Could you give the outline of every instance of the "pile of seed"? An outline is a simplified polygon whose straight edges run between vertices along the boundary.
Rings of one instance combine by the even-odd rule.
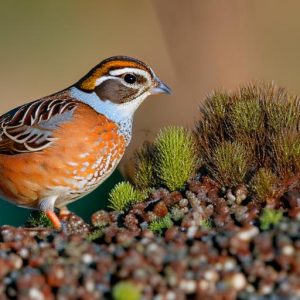
[[[300,299],[300,226],[299,215],[300,199],[298,191],[292,191],[273,204],[284,211],[285,215],[282,221],[271,229],[264,231],[260,229],[258,220],[263,204],[247,198],[247,190],[243,186],[233,191],[220,191],[214,183],[204,179],[191,181],[184,192],[169,192],[163,189],[154,191],[147,202],[136,204],[126,212],[121,214],[99,211],[93,215],[92,222],[95,227],[90,228],[76,217],[70,218],[67,232],[60,233],[47,229],[36,230],[4,226],[0,230],[0,299],[112,299],[112,293],[118,282],[133,282],[136,289],[141,291],[142,299],[168,300],[183,299],[266,299],[270,296],[274,299]],[[155,235],[149,228],[152,221],[170,216],[172,225]],[[209,219],[211,226],[204,225],[203,220]]]

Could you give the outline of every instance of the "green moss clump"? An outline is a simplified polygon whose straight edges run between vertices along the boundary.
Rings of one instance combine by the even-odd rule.
[[[273,144],[275,156],[275,165],[279,176],[282,177],[290,173],[297,173],[300,169],[300,136],[299,132],[284,132],[274,138]]]
[[[249,169],[249,155],[243,145],[237,142],[230,142],[224,141],[219,146],[214,149],[212,157],[212,165],[211,170],[213,175],[218,182],[225,186],[231,186],[236,185],[243,182],[247,173]]]
[[[283,215],[282,211],[277,210],[268,208],[265,208],[263,211],[262,215],[260,217],[260,228],[263,230],[267,230],[272,226],[276,225],[277,224],[282,220],[283,216]]]
[[[201,156],[205,161],[209,161],[211,158],[211,150],[216,144],[221,142],[224,138],[226,134],[226,118],[228,109],[232,100],[230,96],[226,92],[222,91],[216,91],[207,96],[205,103],[206,104],[199,109],[202,115],[201,121],[197,125],[198,144],[199,152]]]
[[[32,211],[26,222],[26,226],[34,228],[34,227],[49,228],[53,227],[53,226],[50,220],[44,212],[40,211]]]
[[[157,234],[162,234],[162,233],[164,230],[169,228],[173,226],[173,222],[169,214],[162,218],[159,218],[151,222],[148,227],[151,231]]]
[[[271,170],[263,168],[261,168],[256,174],[253,179],[251,183],[251,188],[253,192],[257,195],[258,199],[265,202],[267,198],[271,197],[273,195],[276,184],[278,180]]]
[[[193,136],[188,130],[181,127],[168,127],[161,131],[155,141],[156,153],[156,158],[155,171],[161,182],[165,185],[172,191],[182,189],[185,183],[195,171],[197,167],[196,145]]]
[[[102,237],[103,236],[103,232],[101,228],[99,229],[97,229],[89,233],[86,238],[89,241],[94,241]]]
[[[248,185],[254,184],[254,190],[260,198],[269,193],[266,189],[271,179],[270,174],[258,173],[260,169],[265,169],[283,180],[299,174],[300,170],[300,98],[288,94],[286,90],[273,84],[265,84],[256,82],[242,87],[235,93],[216,92],[208,96],[201,110],[201,118],[196,127],[196,133],[204,168],[223,185],[232,186],[241,183]]]
[[[212,120],[211,125],[213,127],[218,127],[220,122],[221,122],[225,119],[226,113],[227,108],[228,110],[228,105],[231,100],[227,93],[222,91],[215,91],[208,96],[208,100],[205,106],[201,109],[202,113],[205,117],[206,118]]]
[[[154,145],[148,142],[145,142],[141,148],[136,152],[134,157],[135,161],[135,174],[133,178],[133,181],[136,187],[137,187],[141,190],[147,190],[150,186],[155,186],[156,180],[154,171],[155,153],[155,149]]]
[[[262,127],[263,117],[261,106],[259,102],[254,99],[244,101],[236,101],[232,104],[229,119],[230,117],[230,124],[235,134],[240,135],[251,135],[256,134],[260,131]]]
[[[129,300],[127,299],[134,300],[140,300],[141,298],[141,292],[139,288],[134,284],[128,281],[120,281],[114,286],[112,291],[113,299],[116,300]]]
[[[135,157],[135,173],[132,180],[137,188],[143,191],[149,191],[150,188],[163,185],[172,191],[182,189],[187,180],[192,176],[198,166],[198,162],[196,142],[194,137],[190,131],[181,127],[168,127],[160,131],[160,132],[153,144],[145,143],[141,149],[136,152]]]
[[[109,196],[109,200],[110,204],[109,207],[113,209],[118,211],[122,211],[124,210],[133,203],[144,199],[144,195],[133,187],[129,182],[119,182],[113,189],[110,193]]]
[[[299,123],[300,119],[300,105],[299,98],[290,96],[286,93],[288,92],[282,90],[282,94],[280,98],[277,102],[273,101],[269,101],[264,103],[265,110],[267,114],[267,123],[269,127],[271,132],[275,133],[279,133],[283,130],[296,128]]]

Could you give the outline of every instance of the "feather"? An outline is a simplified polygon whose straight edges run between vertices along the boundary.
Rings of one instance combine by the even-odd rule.
[[[34,152],[38,152],[50,146],[55,140],[52,135],[54,130],[62,123],[67,122],[72,119],[73,114],[78,105],[78,101],[69,95],[68,91],[61,92],[21,106],[16,109],[11,111],[0,117],[0,154],[13,155],[21,153]]]

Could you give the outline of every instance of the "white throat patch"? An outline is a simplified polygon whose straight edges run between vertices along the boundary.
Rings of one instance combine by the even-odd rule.
[[[97,112],[104,115],[111,120],[118,124],[120,133],[124,135],[128,144],[130,142],[131,136],[133,115],[140,104],[144,101],[146,97],[150,95],[150,91],[142,94],[140,96],[133,100],[125,103],[119,104],[114,103],[108,100],[101,100],[95,92],[89,93],[83,91],[75,87],[71,87],[70,92],[71,96],[88,105],[94,109]]]

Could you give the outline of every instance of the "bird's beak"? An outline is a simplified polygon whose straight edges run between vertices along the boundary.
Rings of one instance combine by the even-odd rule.
[[[151,90],[151,93],[152,95],[157,94],[171,94],[171,89],[163,82],[157,77],[155,77],[154,80],[155,83]]]

